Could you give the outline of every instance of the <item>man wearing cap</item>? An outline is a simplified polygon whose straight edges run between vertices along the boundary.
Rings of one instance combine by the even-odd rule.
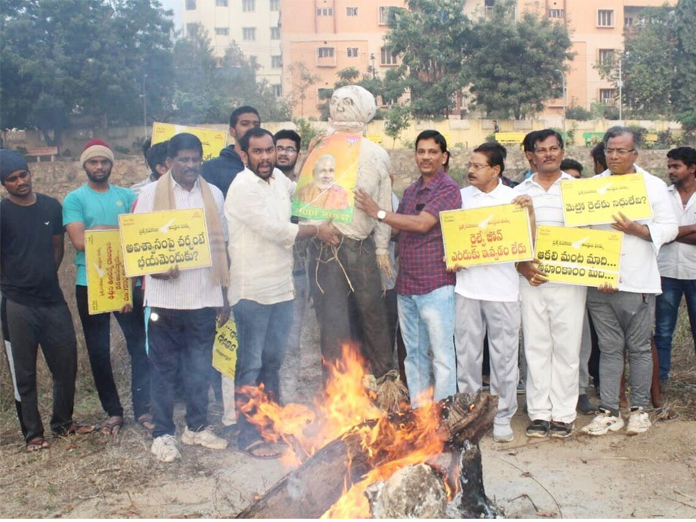
[[[0,285],[2,293],[2,313],[3,335],[12,374],[17,411],[28,452],[48,448],[38,407],[36,379],[37,348],[40,343],[53,381],[53,409],[50,425],[53,432],[59,435],[76,432],[72,419],[77,365],[76,340],[71,316],[60,288],[57,272],[63,257],[63,237],[61,205],[56,199],[32,191],[31,175],[24,159],[18,152],[2,149],[0,153],[0,181],[9,195],[0,202]]]
[[[88,178],[87,183],[65,197],[63,211],[63,222],[71,242],[76,251],[75,260],[76,270],[76,298],[95,384],[103,408],[109,417],[102,429],[103,433],[117,435],[123,425],[123,410],[114,379],[110,359],[110,313],[90,315],[88,311],[87,281],[85,255],[85,230],[118,228],[118,214],[129,213],[136,198],[135,193],[129,189],[117,187],[108,182],[114,162],[114,154],[106,143],[96,138],[87,142],[81,155],[80,162]],[[114,314],[124,335],[131,360],[131,388],[135,420],[148,429],[152,429],[150,413],[150,371],[145,346],[145,334],[142,304],[142,292],[139,286],[133,286],[133,307],[127,306]]]

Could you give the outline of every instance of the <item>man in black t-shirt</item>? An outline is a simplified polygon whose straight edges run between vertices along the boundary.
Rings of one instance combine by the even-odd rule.
[[[31,176],[25,161],[17,151],[0,150],[0,181],[9,195],[0,202],[0,286],[2,293],[2,310],[3,332],[14,385],[20,423],[28,452],[48,448],[38,407],[36,379],[37,348],[40,344],[53,380],[53,412],[50,424],[52,432],[61,435],[75,432],[76,428],[72,420],[77,366],[76,339],[71,315],[66,304],[59,284],[57,272],[63,257],[62,205],[55,199],[32,191]]]

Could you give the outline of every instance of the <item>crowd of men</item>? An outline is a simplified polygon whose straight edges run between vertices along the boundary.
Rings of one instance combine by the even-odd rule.
[[[102,140],[87,141],[79,161],[87,182],[66,196],[62,205],[54,198],[33,191],[30,169],[19,152],[0,149],[0,180],[8,195],[0,202],[2,314],[3,335],[15,389],[17,411],[28,452],[48,447],[37,403],[36,363],[39,344],[53,378],[53,409],[50,428],[55,435],[87,433],[97,428],[72,421],[78,350],[72,320],[58,281],[65,230],[75,251],[75,294],[93,378],[106,419],[98,429],[115,436],[124,425],[124,412],[111,367],[110,313],[89,314],[85,257],[85,230],[117,228],[119,214],[204,208],[212,259],[211,267],[183,270],[177,267],[133,281],[133,302],[114,314],[126,340],[131,366],[132,411],[136,422],[153,434],[152,454],[163,463],[180,458],[173,413],[177,395],[187,405],[181,443],[220,450],[229,444],[208,423],[209,388],[224,405],[223,425],[237,425],[237,446],[256,458],[275,458],[284,450],[264,440],[246,416],[253,410],[252,390],[260,384],[274,401],[288,402],[299,380],[302,323],[311,298],[319,323],[322,358],[328,363],[338,359],[347,340],[360,346],[370,374],[379,382],[402,375],[413,407],[460,392],[478,393],[488,372],[491,392],[500,398],[492,436],[501,443],[514,440],[511,419],[516,412],[521,365],[528,418],[527,437],[567,437],[573,433],[577,412],[596,415],[581,431],[595,436],[622,429],[622,378],[626,361],[630,367],[631,393],[626,434],[638,434],[650,429],[649,407],[660,400],[653,387],[669,379],[672,338],[682,294],[686,299],[693,334],[696,339],[696,150],[681,146],[666,154],[671,187],[637,165],[639,138],[629,127],[612,127],[592,153],[597,177],[640,174],[645,181],[653,218],[634,222],[619,212],[612,224],[593,227],[624,233],[618,287],[589,288],[550,282],[535,261],[446,269],[439,214],[444,211],[514,203],[526,209],[532,225],[564,226],[561,182],[582,177],[582,164],[564,158],[563,136],[551,129],[530,132],[522,143],[530,169],[514,180],[505,176],[506,148],[492,141],[473,149],[467,168],[468,187],[462,188],[448,175],[450,155],[444,136],[433,129],[421,132],[415,142],[415,162],[420,175],[399,201],[392,191],[389,155],[366,138],[361,141],[352,223],[298,220],[290,215],[301,163],[301,138],[294,130],[263,130],[257,109],[246,106],[232,112],[229,132],[235,143],[204,163],[200,139],[184,132],[145,151],[151,174],[130,189],[112,185],[109,178],[115,161],[112,149]],[[373,97],[358,86],[337,89],[329,105],[335,133],[361,133],[376,111]],[[221,377],[211,366],[215,332],[232,315],[237,326],[238,348],[235,378]],[[330,192],[335,185],[320,173],[312,190]],[[587,397],[591,374],[600,394],[599,406]],[[598,372],[591,362],[594,351],[599,353]],[[317,172],[331,164],[319,160]]]

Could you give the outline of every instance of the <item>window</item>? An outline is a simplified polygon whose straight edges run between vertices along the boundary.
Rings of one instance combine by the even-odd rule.
[[[333,8],[317,8],[316,12],[318,17],[325,16],[333,16]]]
[[[564,10],[562,9],[550,9],[549,8],[548,13],[549,18],[563,19],[564,17]]]
[[[186,0],[186,10],[195,10],[196,8],[196,0]]]
[[[335,47],[317,47],[317,58],[316,63],[317,67],[336,67],[335,51]]]
[[[390,11],[389,6],[379,6],[378,11],[378,24],[381,25],[387,25],[388,23],[389,17],[389,13]]]
[[[280,9],[280,0],[270,0],[270,11],[275,12],[279,11]]]
[[[276,97],[281,97],[282,95],[282,85],[280,84],[274,84],[273,87],[274,93]]]
[[[396,65],[397,61],[397,57],[396,54],[389,52],[386,48],[382,47],[381,50],[381,58],[380,65]]]
[[[216,0],[216,6],[223,7],[228,7],[228,0]]]
[[[484,5],[484,13],[486,18],[488,18],[492,17],[492,14],[495,3],[495,0],[485,0]]]
[[[319,88],[318,91],[318,99],[322,100],[326,100],[331,99],[333,93],[333,89],[329,88]]]
[[[615,101],[615,89],[600,89],[599,94],[600,102],[606,105],[614,105]]]
[[[358,57],[358,48],[347,48],[347,56],[350,58],[354,58]]]
[[[353,17],[358,16],[358,8],[356,7],[347,7],[346,10],[347,13],[346,13],[348,17]]]
[[[271,56],[271,67],[274,68],[281,68],[282,66],[282,57],[280,56]]]
[[[317,57],[320,58],[333,58],[335,49],[332,47],[319,47],[317,50]]]
[[[270,30],[270,36],[271,40],[280,40],[280,28],[278,27],[271,27]]]
[[[242,5],[242,11],[245,12],[254,12],[255,10],[255,0],[243,0]]]
[[[599,63],[603,65],[610,64],[614,61],[614,49],[599,49],[599,53],[598,58]]]
[[[614,27],[614,10],[604,10],[600,9],[598,12],[598,16],[597,27]]]
[[[634,25],[634,18],[632,17],[625,17],[624,20],[624,27],[630,27]]]
[[[256,29],[254,28],[245,27],[244,29],[243,27],[243,40],[251,41],[255,41],[256,40],[255,36],[256,32],[255,34]]]
[[[229,28],[223,27],[216,27],[215,29],[215,33],[216,35],[225,36],[229,35]]]

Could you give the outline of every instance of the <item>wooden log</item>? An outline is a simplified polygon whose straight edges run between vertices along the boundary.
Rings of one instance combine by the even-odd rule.
[[[362,480],[366,473],[389,460],[389,455],[379,453],[371,457],[362,446],[361,428],[374,426],[377,421],[366,421],[320,449],[258,500],[238,514],[236,518],[317,518],[324,514],[342,495],[345,489]],[[477,442],[492,424],[497,400],[486,393],[481,393],[476,396],[458,394],[441,402],[441,428],[443,436],[450,446],[460,448],[468,441]],[[389,422],[401,429],[408,429],[414,417],[412,411],[390,415]]]

